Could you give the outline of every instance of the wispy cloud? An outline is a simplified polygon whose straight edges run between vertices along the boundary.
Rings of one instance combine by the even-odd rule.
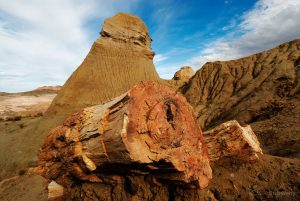
[[[158,54],[156,55],[155,55],[153,60],[154,64],[157,64],[167,59],[168,59],[168,57],[162,54]]]
[[[223,27],[222,30],[225,31],[229,30],[235,27],[236,27],[237,23],[238,22],[234,19],[232,19],[229,24]]]
[[[40,85],[52,85],[63,84],[68,77],[81,63],[88,51],[94,39],[90,37],[89,21],[96,19],[99,29],[104,18],[108,17],[119,11],[125,12],[130,10],[131,3],[113,0],[112,1],[100,0],[45,0],[41,1],[37,0],[0,0],[0,71],[10,75],[0,79],[0,91],[16,91],[32,89]],[[21,72],[23,76],[16,76]]]
[[[158,73],[165,78],[171,78],[176,70],[183,65],[191,65],[196,69],[201,67],[205,62],[210,61],[234,59],[271,48],[281,43],[300,37],[300,0],[259,0],[252,9],[243,14],[242,4],[238,4],[230,0],[222,2],[220,6],[225,5],[222,13],[210,13],[205,2],[194,4],[173,0],[160,1],[132,0],[128,1],[118,0],[13,0],[0,0],[0,91],[17,91],[33,89],[41,85],[53,85],[62,84],[80,64],[89,50],[92,43],[96,38],[104,19],[120,11],[128,12],[140,10],[141,16],[147,23],[151,31],[150,34],[153,39],[153,48],[157,54],[154,58]],[[224,26],[224,20],[228,21],[228,25]],[[239,13],[234,9],[238,5]],[[225,12],[224,10],[231,10],[233,12]],[[239,16],[233,17],[237,12]],[[203,19],[206,15],[211,17]]]
[[[229,27],[234,29],[225,36],[221,37],[214,41],[207,44],[203,50],[196,56],[186,62],[196,68],[200,68],[205,63],[209,61],[224,60],[234,59],[268,49],[269,49],[281,43],[289,41],[300,37],[300,1],[296,0],[260,0],[255,5],[253,9],[245,13],[241,18],[241,22],[234,27],[234,23],[230,22],[228,26]]]

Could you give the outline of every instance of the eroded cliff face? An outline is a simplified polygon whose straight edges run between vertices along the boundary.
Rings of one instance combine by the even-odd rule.
[[[215,126],[227,120],[236,119],[242,124],[251,124],[254,131],[258,136],[261,143],[265,151],[276,155],[289,156],[298,156],[300,148],[299,146],[300,126],[300,108],[299,104],[300,98],[300,40],[294,40],[267,51],[236,60],[211,62],[207,63],[190,79],[189,83],[179,89],[195,109],[198,121],[202,129],[206,130]]]
[[[54,100],[47,112],[45,116],[58,115],[62,115],[65,117],[78,110],[91,105],[100,104],[124,93],[132,86],[139,81],[146,80],[160,80],[153,64],[153,60],[154,53],[151,49],[151,40],[146,26],[140,18],[133,15],[120,13],[105,21],[101,32],[101,36],[96,40],[87,56],[83,62],[75,72],[71,76],[64,85],[61,91]]]

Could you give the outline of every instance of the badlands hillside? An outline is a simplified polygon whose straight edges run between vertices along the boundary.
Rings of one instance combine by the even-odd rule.
[[[23,118],[19,121],[0,121],[0,128],[0,200],[170,200],[300,200],[299,119],[299,76],[300,40],[291,41],[273,49],[237,60],[207,63],[194,74],[191,68],[185,67],[178,71],[172,80],[160,80],[153,64],[154,53],[151,49],[151,40],[146,26],[140,18],[131,14],[120,13],[106,20],[99,37],[94,43],[84,61],[66,82],[42,117]]]
[[[207,63],[190,79],[189,83],[183,86],[180,90],[195,109],[199,124],[204,131],[228,120],[234,119],[238,120],[240,124],[250,124],[258,137],[264,149],[265,153],[281,156],[300,157],[300,69],[300,40],[294,40],[267,51],[236,60],[228,61],[222,61]]]

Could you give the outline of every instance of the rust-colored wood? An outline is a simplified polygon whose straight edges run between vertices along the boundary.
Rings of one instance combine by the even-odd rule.
[[[206,187],[212,176],[212,172],[209,163],[208,151],[201,131],[196,122],[193,110],[184,97],[179,93],[175,92],[167,87],[151,81],[144,81],[136,85],[123,95],[103,105],[98,105],[84,109],[68,118],[64,124],[52,130],[42,146],[39,155],[39,165],[37,172],[43,176],[65,186],[69,186],[76,180],[92,182],[103,182],[108,175],[123,174],[151,174],[163,181],[176,181],[186,184],[194,184],[202,188]]]
[[[204,132],[204,134],[208,149],[210,158],[212,162],[216,161],[224,157],[234,157],[246,161],[258,159],[259,155],[262,154],[262,150],[261,150],[259,141],[249,125],[242,127],[236,120],[232,120],[224,123],[210,130]]]

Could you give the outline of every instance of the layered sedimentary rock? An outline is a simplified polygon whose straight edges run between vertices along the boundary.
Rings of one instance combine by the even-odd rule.
[[[296,40],[281,45],[273,49],[237,60],[210,62],[205,64],[190,80],[188,84],[183,86],[180,90],[195,109],[198,121],[201,127],[206,130],[228,120],[235,119],[242,124],[250,124],[260,140],[265,151],[277,155],[282,155],[297,156],[300,152],[299,142],[300,136],[300,108],[299,104],[300,98],[300,40]]]
[[[143,80],[160,80],[153,64],[153,59],[154,53],[151,48],[151,39],[148,33],[147,27],[139,17],[128,14],[120,13],[106,20],[100,33],[101,36],[95,41],[90,51],[83,62],[79,67],[66,82],[60,92],[54,100],[47,112],[47,116],[56,115],[62,115],[66,117],[76,111],[85,107],[105,102],[125,92],[136,83]]]
[[[139,83],[123,95],[105,104],[86,108],[67,119],[63,125],[52,130],[43,144],[39,156],[40,164],[38,170],[39,174],[69,188],[74,182],[74,178],[78,179],[83,182],[96,182],[100,183],[114,178],[111,174],[122,175],[151,175],[158,179],[194,185],[203,188],[207,186],[212,174],[209,162],[207,148],[201,130],[197,124],[192,108],[181,94],[157,83],[148,81]]]

